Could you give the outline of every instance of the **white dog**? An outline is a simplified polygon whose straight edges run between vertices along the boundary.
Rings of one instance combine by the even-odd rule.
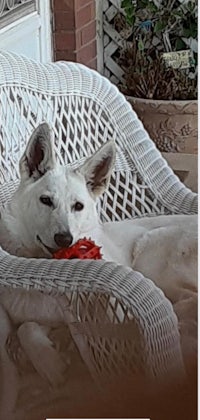
[[[111,141],[102,146],[99,150],[76,170],[61,166],[56,162],[50,130],[47,124],[43,123],[33,132],[25,151],[20,161],[21,182],[11,201],[1,215],[0,226],[1,245],[8,252],[19,256],[32,257],[45,257],[50,258],[55,250],[72,245],[79,239],[84,237],[91,238],[101,247],[104,259],[129,266],[142,273],[147,277],[151,279],[161,288],[172,303],[177,304],[181,298],[196,292],[197,266],[197,215],[167,215],[101,224],[96,209],[96,199],[108,186],[115,159],[115,145]],[[30,310],[33,318],[38,320],[33,308],[37,307],[37,313],[48,311],[52,304],[52,298],[44,295],[36,296],[36,306],[24,305],[24,301],[34,299],[33,295],[21,291],[21,297],[18,301],[18,305],[14,304],[15,294],[7,296],[5,291],[0,297],[2,303],[10,316],[24,322],[18,330],[19,339],[23,348],[25,348],[37,370],[45,376],[52,382],[56,381],[62,369],[55,350],[51,346],[43,328],[34,323],[25,322],[30,319]],[[37,335],[37,351],[33,344],[33,334]],[[52,356],[55,362],[48,364]],[[51,315],[55,315],[55,304]],[[43,357],[41,350],[46,349]]]

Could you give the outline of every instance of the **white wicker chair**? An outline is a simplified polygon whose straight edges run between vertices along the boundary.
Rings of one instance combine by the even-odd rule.
[[[0,51],[0,207],[10,198],[19,180],[18,162],[31,132],[41,121],[46,120],[51,126],[55,135],[55,144],[57,156],[62,164],[72,164],[94,152],[102,143],[112,138],[117,144],[117,160],[110,187],[99,204],[98,208],[103,220],[119,220],[125,218],[146,216],[146,214],[175,213],[195,213],[197,209],[197,197],[181,183],[163,159],[130,106],[116,87],[97,73],[79,64],[60,62],[43,65],[21,56]],[[35,289],[46,294],[52,294],[63,312],[63,321],[67,325],[85,364],[94,379],[101,382],[114,375],[127,372],[140,373],[150,378],[163,379],[163,375],[175,371],[182,372],[183,368],[177,320],[170,303],[152,281],[145,278],[139,273],[119,265],[102,261],[64,261],[18,258],[0,250],[0,299],[3,311],[4,301],[4,291],[17,294],[17,288],[31,289]],[[36,407],[40,397],[33,398],[30,390],[26,390],[26,399],[30,404],[17,401],[18,381],[16,369],[11,362],[11,373],[2,371],[2,386],[7,389],[6,400],[1,401],[1,419],[27,418],[31,400]],[[7,336],[0,323],[1,353],[6,351],[4,344]],[[46,401],[42,401],[44,408]]]

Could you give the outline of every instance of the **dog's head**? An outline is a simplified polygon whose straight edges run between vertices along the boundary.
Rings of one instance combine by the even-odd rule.
[[[21,233],[21,238],[26,248],[32,248],[37,247],[41,252],[41,256],[50,256],[52,252],[60,248],[69,246],[85,235],[97,224],[96,199],[107,187],[115,160],[115,147],[114,142],[110,141],[101,147],[93,156],[89,158],[79,167],[75,170],[62,166],[56,162],[54,148],[50,128],[46,123],[42,123],[35,130],[31,136],[24,153],[20,161],[20,170],[21,180],[19,188],[15,196],[15,210],[16,223],[20,220]]]

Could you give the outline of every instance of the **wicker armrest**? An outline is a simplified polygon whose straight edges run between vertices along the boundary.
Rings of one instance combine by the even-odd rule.
[[[100,261],[62,260],[58,261],[52,260],[18,258],[1,251],[0,260],[1,303],[5,306],[3,297],[5,290],[3,286],[7,286],[6,293],[10,290],[16,293],[16,288],[34,289],[42,291],[46,294],[52,294],[58,297],[58,303],[64,306],[63,295],[67,297],[73,309],[73,317],[69,320],[68,311],[64,319],[68,325],[72,324],[71,331],[73,336],[75,326],[82,324],[78,334],[77,345],[81,347],[83,343],[87,354],[89,347],[89,339],[94,335],[94,324],[102,323],[100,330],[106,340],[111,343],[114,339],[118,339],[120,344],[126,341],[130,343],[125,351],[127,359],[123,366],[127,364],[135,369],[143,363],[143,370],[150,376],[160,377],[164,373],[173,371],[174,367],[178,371],[183,369],[177,321],[171,304],[165,297],[161,290],[156,287],[153,282],[145,278],[139,273],[117,264]],[[106,323],[119,324],[125,327],[123,338],[118,329],[109,336],[108,328],[104,335],[105,322]],[[100,306],[104,306],[103,312],[107,315],[103,320],[98,318],[97,309],[95,314],[95,308],[99,302],[100,296],[104,296]],[[90,361],[89,369],[98,374],[97,361]],[[138,349],[134,335],[136,327],[140,337],[140,351]],[[87,336],[84,322],[89,320],[87,310],[91,312],[89,330],[87,322]],[[85,301],[82,306],[78,303],[77,296],[83,299],[83,293]],[[101,370],[107,371],[107,361]],[[138,354],[134,355],[134,345],[136,345]],[[88,302],[92,302],[93,310],[89,308]],[[112,360],[112,350],[107,358]],[[76,305],[72,298],[76,293]],[[131,321],[133,325],[133,334],[131,334]],[[9,313],[9,307],[5,308]],[[80,344],[81,335],[83,339]],[[101,351],[105,351],[102,346]]]

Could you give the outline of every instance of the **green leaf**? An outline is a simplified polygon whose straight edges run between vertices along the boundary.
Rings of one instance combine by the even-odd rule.
[[[121,5],[122,8],[126,8],[131,5],[132,5],[132,0],[122,0]]]
[[[149,2],[149,0],[137,0],[137,11],[139,9],[143,9],[147,7]]]
[[[172,10],[171,13],[173,16],[178,17],[182,17],[183,15],[184,14],[177,10]]]
[[[195,6],[195,5],[196,4],[191,1],[190,0],[187,4],[187,7],[190,12],[192,12]]]
[[[155,24],[154,29],[154,33],[156,33],[160,32],[165,29],[166,26],[164,22],[160,21],[157,21]]]
[[[195,24],[191,24],[190,27],[187,27],[183,28],[182,32],[182,36],[188,38],[193,37],[191,38],[196,38],[197,36],[197,28]]]
[[[153,3],[149,3],[149,6],[148,7],[151,12],[157,12],[158,10],[157,6]]]
[[[133,26],[135,21],[135,17],[134,19],[133,15],[128,16],[127,14],[126,19],[127,23],[131,26]]]
[[[176,51],[182,50],[186,48],[186,44],[184,42],[181,38],[177,38],[175,43],[175,47]]]
[[[190,29],[188,28],[183,28],[182,35],[187,38],[191,37],[190,36]]]
[[[129,14],[133,14],[133,6],[131,5],[129,6],[127,6],[126,9],[126,13]]]
[[[191,33],[191,37],[196,38],[197,36],[197,25],[195,23],[191,22],[190,27]]]
[[[132,2],[132,0],[123,0],[121,4],[122,8],[124,8],[126,21],[131,27],[133,25],[135,21],[134,16],[135,8]]]
[[[138,49],[141,51],[145,50],[144,49],[144,44],[141,38],[140,38],[138,42]]]

